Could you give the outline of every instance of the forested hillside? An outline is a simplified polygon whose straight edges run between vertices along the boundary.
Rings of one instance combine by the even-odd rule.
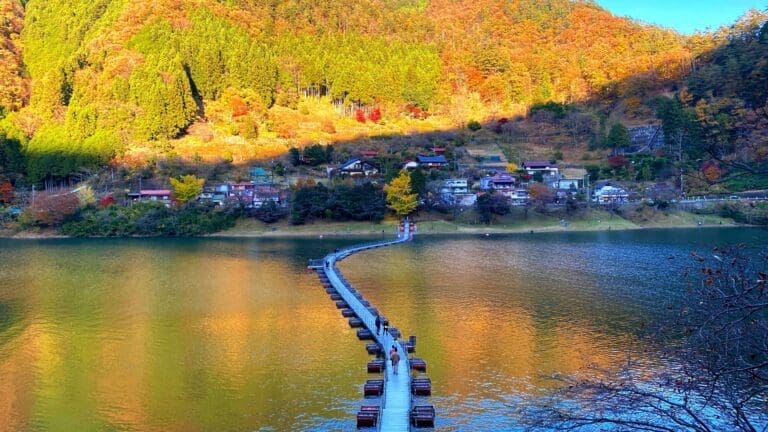
[[[671,148],[679,150],[693,180],[710,185],[729,183],[738,189],[768,188],[768,72],[768,26],[764,13],[749,13],[730,28],[721,30],[701,40],[692,40],[689,44],[696,55],[693,69],[684,81],[684,86],[673,98],[659,100],[657,116],[662,120],[667,141]]]
[[[650,93],[677,89],[700,57],[683,104],[704,98],[707,85],[717,86],[717,78],[706,82],[707,64],[720,61],[714,52],[719,43],[708,37],[693,42],[673,32],[615,17],[588,0],[438,0],[288,1],[218,0],[0,0],[3,19],[0,73],[3,135],[24,147],[25,177],[33,181],[67,176],[87,168],[101,167],[117,156],[126,161],[141,162],[149,153],[183,148],[197,158],[238,152],[243,160],[287,150],[288,146],[320,141],[329,142],[368,132],[355,125],[355,112],[384,114],[373,126],[388,134],[410,131],[414,127],[397,123],[405,115],[422,119],[429,115],[440,119],[419,128],[449,128],[494,116],[526,114],[531,106],[551,101],[570,105],[621,100],[633,107],[647,102]]]

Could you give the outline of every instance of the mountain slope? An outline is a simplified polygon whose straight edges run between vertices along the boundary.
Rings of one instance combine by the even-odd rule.
[[[31,139],[27,147],[31,177],[64,176],[82,166],[100,166],[130,145],[178,138],[197,120],[232,124],[233,132],[245,142],[262,143],[274,129],[273,112],[278,106],[296,110],[303,94],[326,96],[340,109],[381,107],[386,117],[395,118],[404,105],[419,106],[464,124],[468,112],[525,112],[529,105],[549,101],[576,102],[599,96],[613,96],[633,92],[631,77],[639,77],[658,86],[681,77],[691,60],[682,38],[672,32],[615,17],[589,1],[551,0],[368,0],[358,1],[262,0],[29,0],[26,5],[22,42],[24,63],[31,92],[28,104],[24,92],[13,93],[5,129],[19,129]],[[20,3],[4,0],[16,10]]]

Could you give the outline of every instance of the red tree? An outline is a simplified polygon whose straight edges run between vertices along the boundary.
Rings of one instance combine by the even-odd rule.
[[[0,203],[8,204],[12,202],[14,198],[14,189],[10,181],[8,179],[0,181]]]
[[[80,209],[80,202],[76,194],[72,193],[52,194],[54,193],[41,192],[37,196],[33,204],[26,210],[34,223],[44,226],[49,226],[56,225],[60,223],[69,216],[74,214]]]
[[[628,165],[629,165],[629,161],[625,156],[621,155],[613,155],[615,156],[610,156],[608,159],[609,165],[613,168],[617,168],[624,167]]]
[[[381,113],[380,108],[377,107],[369,114],[368,119],[372,122],[376,123],[377,122],[381,119]]]
[[[105,208],[115,204],[116,202],[114,195],[110,193],[106,195],[99,199],[98,204],[99,208]]]
[[[418,119],[425,119],[429,117],[429,113],[423,110],[419,107],[416,105],[410,104],[405,107],[406,112],[413,118]]]
[[[365,123],[366,121],[366,117],[365,113],[362,109],[358,108],[355,112],[355,117],[357,121],[361,123]]]

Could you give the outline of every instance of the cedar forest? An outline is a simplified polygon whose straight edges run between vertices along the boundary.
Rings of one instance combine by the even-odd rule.
[[[225,158],[246,162],[288,153],[289,147],[373,137],[381,127],[390,135],[437,130],[459,131],[475,124],[491,127],[507,117],[524,126],[542,109],[555,114],[552,122],[583,151],[617,144],[610,134],[625,121],[663,123],[667,145],[680,150],[676,161],[717,181],[722,175],[755,175],[767,172],[768,142],[768,29],[765,12],[751,11],[730,27],[689,36],[614,16],[589,0],[334,0],[323,2],[305,0],[0,0],[2,17],[0,59],[0,175],[25,185],[97,171],[108,165],[139,165],[156,162],[158,157],[184,157],[201,162]]]

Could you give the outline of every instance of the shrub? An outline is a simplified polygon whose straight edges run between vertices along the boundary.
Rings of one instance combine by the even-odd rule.
[[[36,197],[33,203],[26,209],[22,212],[21,219],[26,226],[56,226],[77,213],[80,207],[80,201],[75,193],[64,193],[58,194],[45,192],[41,192]]]
[[[470,131],[475,132],[481,129],[482,125],[477,121],[475,120],[471,120],[467,123],[467,127]]]
[[[174,210],[167,208],[162,203],[139,203],[129,207],[110,206],[106,208],[85,210],[76,218],[68,221],[63,224],[60,231],[64,234],[77,237],[106,236],[110,237],[133,236],[190,236],[213,233],[233,226],[239,214],[236,210],[229,209],[213,208],[195,203]]]

